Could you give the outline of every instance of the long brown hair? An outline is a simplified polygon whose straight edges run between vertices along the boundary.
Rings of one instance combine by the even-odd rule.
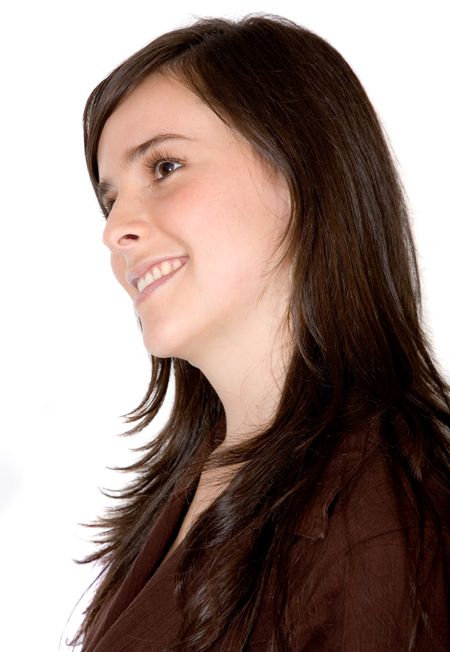
[[[140,460],[125,469],[135,474],[129,484],[115,495],[119,505],[92,525],[103,529],[95,552],[81,562],[101,561],[103,568],[97,589],[73,644],[80,642],[131,566],[166,499],[185,478],[187,484],[205,468],[242,464],[227,488],[195,524],[178,567],[176,596],[183,614],[177,651],[204,652],[226,631],[229,650],[243,650],[254,626],[270,573],[275,572],[275,608],[280,626],[274,633],[271,650],[289,650],[291,624],[284,608],[287,595],[288,562],[295,519],[310,509],[323,466],[344,434],[376,418],[391,455],[403,468],[416,495],[420,496],[424,476],[433,468],[441,496],[449,498],[449,467],[450,390],[433,356],[431,343],[423,328],[420,280],[405,193],[381,124],[362,85],[342,56],[321,37],[283,17],[256,13],[236,21],[207,17],[156,38],[113,70],[91,93],[84,112],[85,153],[93,188],[98,189],[97,148],[103,126],[120,101],[156,69],[175,76],[202,99],[225,122],[235,127],[264,159],[283,173],[290,189],[291,214],[286,236],[286,254],[292,262],[292,284],[288,320],[294,347],[278,408],[269,426],[232,450],[214,452],[218,427],[223,437],[224,411],[220,399],[201,371],[182,359],[151,357],[151,380],[145,396],[137,408],[126,415],[127,422],[139,422],[125,434],[137,433],[152,422],[163,404],[172,372],[175,384],[175,399],[168,422],[144,449]],[[220,551],[206,576],[192,572],[212,545]],[[424,614],[417,603],[416,624],[411,630],[410,650]],[[242,546],[235,545],[237,535],[244,533]],[[418,499],[418,511],[423,517],[424,503]],[[308,599],[308,584],[305,580],[303,598]]]

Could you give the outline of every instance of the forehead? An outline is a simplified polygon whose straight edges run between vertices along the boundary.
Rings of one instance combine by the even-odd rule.
[[[191,139],[206,139],[219,141],[238,141],[242,144],[244,140],[235,129],[225,124],[207,105],[204,101],[183,84],[175,79],[156,72],[146,78],[128,95],[120,103],[105,123],[100,138],[96,156],[100,165],[130,147],[134,146],[158,133],[180,133]]]

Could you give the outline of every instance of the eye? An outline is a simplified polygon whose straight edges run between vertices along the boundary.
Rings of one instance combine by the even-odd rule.
[[[105,197],[104,197],[102,201],[100,203],[103,214],[106,220],[113,207],[115,200],[116,199]]]
[[[145,160],[145,166],[155,177],[155,181],[161,181],[168,176],[178,168],[173,166],[182,166],[182,162],[162,152],[155,151]]]
[[[171,175],[179,167],[183,167],[184,163],[180,160],[172,157],[167,153],[155,150],[147,157],[144,163],[145,168],[150,171],[155,178],[155,182],[162,182],[166,177]],[[115,203],[115,198],[105,195],[100,202],[101,207],[104,218],[107,219]]]
[[[172,160],[162,160],[155,163],[152,167],[152,170],[155,174],[159,169],[160,173],[164,173],[162,177],[158,177],[157,180],[165,177],[172,171],[169,166],[173,166],[180,165],[179,162]]]

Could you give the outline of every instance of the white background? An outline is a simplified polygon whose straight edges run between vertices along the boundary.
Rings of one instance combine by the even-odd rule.
[[[450,274],[449,247],[449,130],[448,63],[450,59],[446,2],[334,1],[284,2],[220,2],[160,3],[147,1],[17,2],[3,8],[0,31],[1,63],[1,256],[1,382],[0,499],[1,530],[0,613],[0,648],[9,652],[44,651],[68,650],[60,639],[72,634],[79,621],[80,606],[65,626],[75,604],[94,576],[94,570],[72,562],[90,551],[89,532],[77,524],[94,519],[107,502],[97,487],[120,486],[127,478],[104,467],[128,462],[130,441],[116,436],[128,427],[120,416],[137,406],[145,392],[151,372],[129,297],[115,281],[109,267],[109,253],[101,242],[103,222],[85,171],[80,115],[89,92],[115,65],[161,33],[205,15],[236,17],[253,11],[283,14],[323,36],[343,54],[365,87],[389,135],[408,192],[422,277],[426,326],[434,343],[436,356],[447,379],[450,369],[448,282]],[[152,435],[148,431],[135,439],[137,443]]]

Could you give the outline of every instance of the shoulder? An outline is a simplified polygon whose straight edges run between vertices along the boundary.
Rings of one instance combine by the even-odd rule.
[[[343,529],[352,542],[361,541],[386,532],[418,526],[421,516],[418,511],[418,503],[429,497],[438,506],[439,526],[448,531],[450,527],[450,504],[448,500],[442,502],[441,489],[432,472],[420,483],[411,483],[411,474],[406,472],[404,464],[388,448],[382,440],[378,418],[374,418],[365,428],[353,431],[342,437],[333,456],[324,466],[324,471],[317,484],[316,495],[308,512],[300,516],[297,523],[296,532],[299,536],[314,539],[335,538]],[[423,514],[429,527],[437,520],[427,511]]]
[[[301,569],[302,560],[309,559],[310,570],[306,584],[303,569],[292,580],[294,595],[293,606],[303,604],[299,627],[298,650],[316,649],[386,651],[408,649],[411,634],[415,631],[417,613],[421,612],[424,626],[417,629],[418,649],[445,650],[450,638],[447,616],[449,606],[447,590],[450,544],[448,520],[436,521],[436,515],[418,509],[417,495],[401,465],[381,447],[376,424],[371,424],[366,433],[353,433],[342,444],[326,468],[312,509],[299,520],[294,550],[295,568]],[[433,491],[433,480],[424,483],[423,492]],[[305,641],[317,641],[318,648],[304,646]]]

